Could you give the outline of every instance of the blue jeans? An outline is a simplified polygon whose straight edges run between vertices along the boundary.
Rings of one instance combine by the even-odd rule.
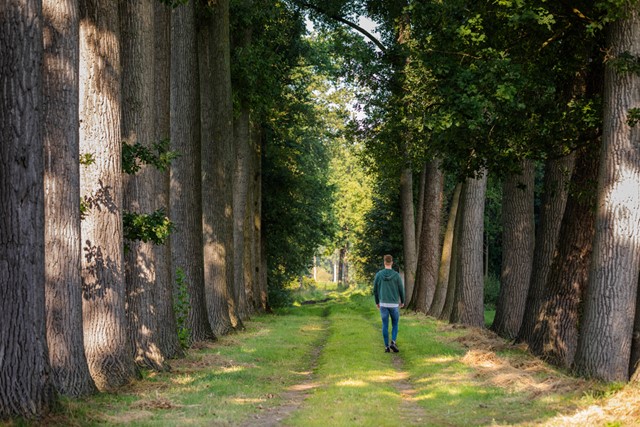
[[[398,332],[398,326],[400,314],[398,307],[384,307],[380,306],[380,312],[382,320],[382,332],[384,343],[386,348],[389,344],[389,338],[388,329],[389,317],[391,317],[392,323],[392,341],[396,341]]]

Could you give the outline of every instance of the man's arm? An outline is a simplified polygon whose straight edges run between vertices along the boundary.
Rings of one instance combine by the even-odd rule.
[[[379,308],[379,285],[378,276],[377,273],[374,279],[374,288],[373,290],[375,302],[377,307]]]
[[[400,276],[398,276],[398,288],[401,300],[401,306],[402,308],[405,304],[405,290],[403,282]]]

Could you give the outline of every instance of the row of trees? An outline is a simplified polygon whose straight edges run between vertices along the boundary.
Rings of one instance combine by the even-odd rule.
[[[155,0],[3,0],[0,4],[0,207],[0,417],[39,416],[49,411],[58,394],[81,396],[100,390],[114,390],[140,376],[140,368],[167,370],[169,359],[182,355],[183,347],[239,329],[250,314],[270,309],[268,280],[275,296],[290,273],[295,276],[331,231],[331,188],[326,181],[326,124],[311,99],[312,82],[302,63],[310,50],[303,37],[304,19],[281,2],[254,0],[219,1]],[[317,209],[309,209],[309,199],[318,200]]]
[[[361,99],[368,117],[358,123],[357,135],[366,143],[366,155],[380,182],[377,199],[402,220],[403,266],[412,309],[447,320],[480,327],[484,325],[483,287],[485,270],[484,213],[488,174],[502,181],[501,285],[492,329],[503,336],[527,343],[532,352],[560,366],[572,367],[583,376],[625,381],[636,371],[639,357],[637,294],[639,268],[640,154],[638,142],[640,6],[637,1],[567,2],[522,1],[476,2],[461,0],[442,2],[336,0],[327,2],[294,1],[300,7],[310,11],[319,25],[331,35],[344,65],[344,75],[352,77],[367,89]],[[539,205],[535,205],[535,164],[543,165],[544,182]],[[376,36],[357,25],[359,16],[368,16],[379,24]],[[377,235],[387,244],[374,257],[394,248],[387,229]],[[380,208],[376,220],[384,228],[386,216]],[[401,196],[386,196],[389,186]],[[345,30],[346,26],[358,30],[359,36]],[[419,175],[419,190],[413,183]]]

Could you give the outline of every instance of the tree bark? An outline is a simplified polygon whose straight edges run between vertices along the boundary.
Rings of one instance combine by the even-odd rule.
[[[121,117],[121,71],[119,41],[120,34],[117,3],[103,0],[81,0],[80,5],[81,16],[80,35],[80,144],[80,154],[91,154],[96,161],[81,168],[81,195],[87,207],[86,217],[82,221],[82,236],[84,256],[82,265],[84,328],[85,349],[91,374],[99,390],[113,390],[140,376],[134,361],[127,326],[125,307],[125,287],[122,220]]]
[[[245,247],[245,228],[247,205],[249,190],[249,181],[251,177],[250,164],[251,152],[250,148],[251,136],[250,114],[248,106],[241,106],[241,111],[234,121],[234,133],[236,158],[233,199],[234,229],[234,299],[237,304],[237,311],[240,321],[248,317],[248,311],[246,295],[247,279],[245,272],[245,258],[249,249]]]
[[[45,269],[43,132],[41,111],[42,65],[42,2],[5,0],[0,5],[2,16],[0,22],[0,169],[0,419],[17,416],[38,417],[49,411],[54,401],[54,392],[50,377],[49,359],[46,336],[45,295]]]
[[[605,71],[603,137],[598,184],[597,218],[593,253],[580,336],[575,364],[576,369],[580,374],[609,381],[623,381],[628,379],[640,256],[640,144],[640,127],[631,127],[627,121],[629,110],[640,105],[640,74],[618,70],[615,63],[609,62]],[[611,24],[608,42],[610,58],[615,58],[624,53],[640,57],[640,18],[638,8],[627,3],[624,17]]]
[[[155,112],[155,141],[168,140],[170,136],[170,78],[171,50],[170,46],[171,34],[171,12],[169,8],[159,2],[154,2],[154,13],[155,17],[154,34],[155,45],[154,64]],[[177,324],[174,309],[174,300],[173,281],[171,275],[171,255],[169,238],[164,245],[155,245],[155,251],[156,267],[155,271],[156,279],[155,305],[157,309],[158,343],[161,352],[167,358],[180,357],[184,355],[177,333]],[[170,189],[169,170],[151,170],[152,180],[157,184],[155,203],[155,209],[163,208],[168,210],[170,203],[169,195]]]
[[[208,319],[205,300],[203,254],[202,208],[201,199],[201,153],[200,108],[196,26],[195,0],[191,0],[186,4],[172,10],[171,31],[171,149],[181,155],[172,163],[170,175],[171,182],[170,209],[170,217],[175,226],[175,231],[171,234],[172,268],[172,277],[178,277],[178,270],[184,274],[188,296],[189,310],[187,322],[191,343],[214,338]]]
[[[456,220],[462,184],[457,184],[453,193],[451,205],[449,211],[449,215],[443,241],[438,274],[438,279],[435,294],[431,306],[428,311],[427,314],[436,318],[440,318],[447,298],[449,279],[452,260],[452,255],[454,232],[454,228]]]
[[[228,153],[233,154],[233,136],[232,117],[233,111],[231,95],[229,40],[229,0],[224,0],[212,5],[212,13],[203,18],[199,30],[200,74],[201,90],[204,95],[201,99],[203,139],[202,150],[202,184],[205,292],[207,300],[207,313],[214,334],[219,337],[233,330],[231,316],[235,303],[232,292],[233,259],[226,253],[233,253],[232,242],[232,179],[233,161]]]
[[[43,120],[45,172],[44,177],[45,199],[45,283],[47,318],[47,339],[53,384],[59,393],[75,397],[87,395],[95,392],[96,388],[89,371],[85,354],[82,321],[81,248],[80,231],[79,130],[78,104],[79,94],[79,13],[77,0],[44,0],[43,6],[44,46],[43,83]]]
[[[534,222],[534,163],[530,160],[521,161],[522,172],[506,178],[503,188],[503,242],[501,283],[492,330],[501,336],[510,339],[516,337],[521,326],[532,269],[535,227]]]
[[[256,258],[256,241],[255,237],[256,221],[256,201],[258,190],[257,186],[259,181],[257,168],[258,166],[257,159],[259,151],[259,126],[255,124],[251,128],[250,135],[248,159],[249,168],[248,181],[248,186],[244,227],[244,245],[245,249],[244,264],[245,287],[247,304],[248,315],[256,312],[257,300],[259,296],[258,281]]]
[[[404,268],[405,272],[405,290],[407,297],[406,303],[410,305],[415,281],[415,277],[417,265],[416,240],[416,228],[413,195],[413,179],[411,169],[407,167],[402,170],[400,178],[400,196],[402,223],[403,237]]]
[[[453,238],[451,246],[451,258],[449,270],[449,276],[447,286],[447,292],[444,306],[439,317],[439,320],[452,321],[453,317],[454,303],[458,292],[457,283],[457,269],[460,238],[462,227],[462,215],[464,208],[464,200],[462,196],[466,183],[459,183],[458,186],[460,190],[459,201],[457,205],[456,214],[454,222]]]
[[[581,148],[577,156],[575,170],[571,180],[571,187],[559,236],[558,246],[541,300],[535,326],[528,343],[531,352],[558,366],[569,368],[574,359],[578,338],[579,309],[587,282],[592,249],[595,218],[594,213],[598,164],[598,153],[599,139],[594,139],[593,143]]]
[[[155,135],[154,98],[154,12],[152,0],[119,0],[119,7],[121,31],[122,79],[122,140],[130,145],[139,144],[152,150]],[[158,331],[156,299],[156,251],[152,242],[136,241],[127,241],[128,249],[125,254],[125,273],[127,293],[127,314],[136,363],[141,367],[162,371],[168,368],[158,342]],[[124,207],[126,211],[144,214],[154,212],[156,205],[155,196],[160,190],[158,178],[153,166],[143,165],[137,175],[124,175]]]
[[[640,292],[638,292],[636,299],[636,309],[633,332],[632,339],[632,348],[629,367],[629,373],[631,380],[636,383],[640,382]]]
[[[457,255],[456,292],[452,316],[452,322],[470,326],[484,327],[484,316],[483,293],[484,286],[483,275],[483,243],[485,198],[487,183],[487,170],[479,172],[483,174],[473,179],[468,179],[463,190],[463,203],[459,247],[459,251]]]
[[[262,269],[263,268],[261,259],[263,250],[262,239],[262,166],[263,144],[262,127],[256,126],[253,133],[254,139],[254,188],[255,188],[253,201],[254,205],[254,215],[252,240],[253,262],[255,281],[254,293],[255,301],[255,310],[259,312],[264,312],[267,308],[267,303],[268,293],[266,280],[263,280]]]
[[[442,210],[444,175],[440,168],[440,161],[436,159],[428,162],[424,200],[426,205],[421,209],[423,213],[422,228],[420,235],[418,257],[418,265],[415,284],[411,306],[415,311],[426,314],[431,307],[436,290],[440,257],[441,214]]]
[[[556,249],[566,203],[568,191],[568,184],[575,164],[575,152],[569,155],[548,160],[545,166],[545,171],[539,224],[536,233],[532,271],[536,272],[531,277],[522,324],[517,338],[518,342],[530,342],[540,309],[542,299]]]
[[[428,162],[425,162],[421,170],[419,177],[420,180],[418,194],[417,213],[416,218],[417,222],[416,227],[416,242],[420,242],[421,240],[422,223],[424,215],[426,185],[427,185]],[[417,247],[418,251],[419,251],[419,246]]]

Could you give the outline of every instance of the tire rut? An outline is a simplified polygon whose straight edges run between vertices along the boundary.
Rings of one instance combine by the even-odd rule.
[[[240,426],[247,427],[258,425],[262,427],[270,427],[279,426],[294,412],[300,407],[313,390],[319,387],[321,384],[315,381],[315,372],[322,351],[329,338],[329,307],[326,307],[322,314],[323,318],[322,327],[322,334],[318,342],[313,349],[311,353],[311,359],[309,364],[307,370],[301,373],[305,377],[302,381],[287,388],[280,395],[282,403],[276,406],[263,408],[260,412],[244,422]]]
[[[401,417],[404,422],[410,425],[423,425],[427,417],[427,413],[424,408],[417,403],[415,395],[417,391],[413,386],[408,374],[404,369],[404,362],[399,354],[392,354],[392,366],[396,369],[397,375],[396,379],[392,384],[399,394],[401,398]]]

